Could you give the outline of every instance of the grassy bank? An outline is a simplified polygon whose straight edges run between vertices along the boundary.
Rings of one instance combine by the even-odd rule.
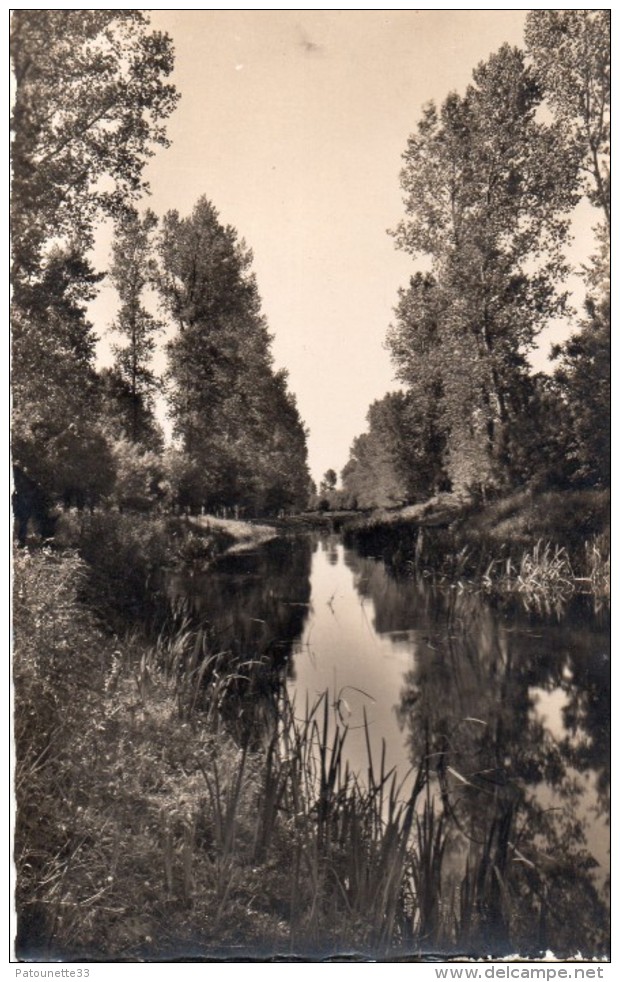
[[[204,632],[186,623],[152,641],[138,632],[115,636],[87,602],[88,566],[74,552],[22,551],[15,560],[15,724],[17,816],[15,842],[18,925],[17,952],[22,959],[143,959],[295,956],[312,958],[354,952],[362,956],[422,958],[434,952],[537,954],[540,944],[571,955],[577,937],[581,953],[604,953],[606,942],[598,926],[605,922],[587,878],[577,885],[572,865],[563,879],[520,861],[515,788],[498,789],[469,841],[451,818],[445,760],[426,750],[405,785],[368,751],[368,770],[361,781],[345,765],[347,732],[328,693],[309,706],[293,708],[282,693],[278,714],[250,746],[236,741],[226,723],[242,682],[251,682],[253,665],[209,649]]]
[[[251,548],[264,542],[276,534],[272,527],[216,518],[211,516],[159,516],[101,510],[94,513],[73,511],[62,514],[57,523],[53,546],[54,551],[73,551],[85,561],[85,574],[81,596],[102,619],[120,632],[135,624],[156,626],[162,606],[159,590],[162,583],[162,571],[176,567],[206,569],[213,561],[226,552]]]
[[[107,636],[79,598],[87,570],[77,555],[21,552],[15,563],[17,819],[15,854],[17,871],[18,953],[22,958],[162,958],[184,956],[323,954],[352,950],[381,953],[402,942],[403,921],[413,926],[415,913],[407,887],[409,847],[415,804],[425,782],[421,773],[412,791],[401,801],[395,781],[380,770],[365,791],[343,767],[344,728],[331,729],[332,708],[326,695],[300,717],[284,702],[279,723],[258,753],[239,746],[224,732],[218,710],[226,690],[244,667],[220,661],[208,680],[209,699],[198,698],[210,657],[196,646],[200,636],[188,631],[150,646],[137,635],[123,641]]]
[[[610,589],[610,495],[605,490],[539,493],[522,492],[483,504],[466,501],[447,495],[395,512],[378,512],[345,526],[345,541],[369,555],[379,555],[397,569],[425,572],[452,581],[473,581],[491,594],[502,595],[516,591],[535,598],[559,599],[575,591],[591,592],[598,600],[608,600]]]
[[[322,511],[304,512],[293,515],[288,515],[279,519],[270,519],[271,523],[280,531],[298,533],[302,534],[308,532],[322,532],[339,533],[345,525],[359,517],[359,513],[349,510],[335,511]]]
[[[436,952],[536,954],[540,945],[571,955],[578,937],[581,953],[604,953],[607,943],[598,926],[605,922],[587,878],[577,884],[573,867],[562,877],[523,864],[516,851],[520,802],[511,788],[498,788],[473,839],[467,840],[450,816],[447,757],[422,751],[405,785],[369,752],[367,772],[359,779],[345,766],[347,733],[332,695],[320,693],[314,705],[292,707],[282,686],[273,696],[279,712],[267,715],[249,743],[235,721],[260,704],[256,693],[266,666],[209,646],[208,633],[188,621],[162,622],[156,575],[162,565],[195,561],[201,565],[236,542],[252,543],[254,533],[226,524],[103,514],[66,517],[54,549],[19,550],[15,558],[14,627],[17,954],[24,959],[137,959],[299,956],[312,958],[354,952],[363,956],[420,958]]]
[[[209,515],[204,516],[188,516],[186,520],[190,529],[214,539],[227,542],[227,551],[234,552],[254,548],[271,539],[278,533],[273,525],[269,525],[230,519],[224,519]]]

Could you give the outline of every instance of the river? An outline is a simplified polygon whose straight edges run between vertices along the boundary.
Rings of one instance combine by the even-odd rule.
[[[378,559],[364,557],[333,535],[308,535],[275,539],[255,551],[224,556],[206,573],[177,573],[170,579],[170,593],[188,599],[197,616],[208,623],[218,649],[270,662],[275,686],[285,687],[301,716],[328,690],[333,725],[348,726],[346,757],[363,782],[368,770],[368,745],[376,772],[383,753],[385,772],[393,767],[405,782],[423,760],[431,762],[433,791],[468,842],[479,842],[504,820],[511,861],[535,879],[550,869],[558,882],[572,884],[581,903],[585,895],[607,896],[609,873],[610,676],[608,612],[594,611],[591,598],[581,597],[562,610],[543,615],[517,607],[498,609],[473,590],[456,585],[437,586],[425,578],[398,578]]]

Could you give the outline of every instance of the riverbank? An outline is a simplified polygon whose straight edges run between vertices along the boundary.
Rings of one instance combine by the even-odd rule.
[[[278,533],[277,528],[272,524],[263,524],[231,519],[225,519],[210,515],[202,516],[187,516],[186,521],[189,528],[210,537],[217,539],[224,545],[227,552],[237,552],[257,547],[274,538]]]
[[[469,500],[446,494],[438,496],[428,502],[391,512],[380,511],[345,524],[344,540],[367,554],[380,556],[391,566],[402,571],[416,571],[453,581],[469,580],[483,587],[490,593],[507,593],[521,581],[535,593],[538,583],[540,596],[554,589],[588,591],[599,599],[608,600],[610,592],[610,495],[608,491],[593,490],[535,493],[524,491],[484,503]]]
[[[122,639],[103,629],[93,610],[81,598],[87,568],[75,554],[23,550],[15,560],[15,706],[16,784],[17,956],[25,960],[100,960],[294,956],[316,958],[351,952],[377,957],[419,949],[426,941],[426,921],[416,927],[420,901],[412,895],[412,863],[425,862],[426,826],[415,831],[414,810],[429,777],[423,765],[413,790],[402,799],[395,781],[380,768],[365,790],[342,764],[346,731],[326,692],[301,715],[283,700],[276,726],[259,748],[237,743],[224,727],[222,709],[243,668],[225,652],[211,652],[205,632],[185,624],[151,642],[135,630]]]
[[[181,611],[175,620],[157,592],[157,570],[182,562],[202,568],[219,555],[268,532],[250,524],[99,513],[68,518],[55,549],[18,550],[15,562],[15,723],[17,816],[15,842],[19,956],[28,959],[142,959],[294,956],[321,957],[353,950],[370,957],[421,955],[424,950],[535,953],[543,915],[530,903],[529,869],[513,859],[507,839],[497,842],[491,825],[479,851],[473,851],[467,877],[442,897],[442,858],[459,838],[438,798],[425,794],[434,779],[435,755],[419,751],[417,780],[410,796],[400,794],[396,775],[385,775],[381,758],[369,761],[368,782],[357,782],[347,767],[342,706],[335,692],[294,713],[285,698],[285,674],[244,643],[213,646],[208,630]],[[573,904],[564,882],[552,901],[567,929],[554,928],[554,949],[573,955],[573,937],[593,955],[606,952],[606,937],[596,933],[603,917],[593,897],[579,906],[580,930],[570,928]],[[275,691],[254,742],[238,738],[247,714],[261,709],[258,688],[266,670]],[[429,506],[416,525],[428,535],[450,528],[458,519]],[[500,867],[513,897],[505,902],[483,870]],[[506,823],[516,807],[510,784],[498,797]],[[269,610],[253,609],[242,593],[243,614],[253,620],[270,617]],[[487,719],[476,685],[469,719]],[[261,620],[268,638],[290,637],[271,621]],[[386,524],[413,526],[411,512]],[[543,881],[545,892],[557,881]]]
[[[100,510],[93,513],[75,511],[62,513],[56,522],[56,532],[51,546],[54,551],[75,553],[85,562],[82,597],[109,625],[111,621],[120,633],[135,624],[156,623],[161,602],[157,588],[164,571],[176,568],[208,569],[217,558],[227,552],[254,548],[274,537],[278,533],[272,526],[221,519],[214,516],[176,516]],[[39,549],[42,543],[35,541],[31,544],[33,549]]]
[[[400,941],[405,867],[397,861],[406,847],[413,806],[394,801],[388,826],[383,827],[378,787],[364,792],[340,764],[345,734],[326,693],[300,718],[274,688],[271,698],[279,713],[261,739],[241,741],[235,722],[260,707],[261,666],[248,650],[212,648],[208,629],[165,604],[156,573],[181,561],[203,564],[223,552],[271,538],[272,529],[205,517],[198,521],[103,512],[63,515],[54,547],[17,550],[14,565],[14,693],[16,821],[15,836],[17,955],[24,960],[203,958],[305,955],[316,957],[351,950],[382,953]],[[336,750],[327,740],[327,716],[336,720]],[[343,819],[352,824],[349,847],[343,848]]]
[[[346,525],[359,519],[361,512],[350,510],[340,510],[328,511],[322,511],[302,512],[275,519],[270,519],[270,523],[281,533],[297,533],[302,534],[308,532],[340,533]]]

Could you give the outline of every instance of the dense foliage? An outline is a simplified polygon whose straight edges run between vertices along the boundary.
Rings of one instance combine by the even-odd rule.
[[[272,512],[304,505],[307,496],[306,433],[282,371],[273,370],[269,335],[251,272],[249,251],[237,244],[235,229],[221,227],[214,207],[202,198],[189,220],[169,212],[160,225],[152,210],[139,210],[141,197],[149,190],[140,175],[155,147],[166,147],[165,123],[180,97],[167,79],[173,68],[173,50],[169,37],[150,29],[148,15],[139,11],[15,11],[12,23],[12,52],[16,91],[14,114],[12,213],[13,249],[13,356],[15,503],[20,541],[25,541],[31,519],[45,536],[54,529],[50,518],[55,506],[114,504],[123,509],[230,507]],[[95,270],[89,258],[99,223],[112,219],[117,229],[107,276],[119,295],[116,320],[99,328],[114,331],[114,365],[98,373],[95,362],[96,331],[88,313],[105,273]],[[157,309],[158,302],[168,316],[169,352],[170,409],[179,446],[163,458],[163,436],[155,414],[156,398],[163,396],[163,382],[152,369],[157,337],[164,325]],[[193,262],[200,263],[200,277],[192,281]]]
[[[575,145],[586,192],[592,204],[602,211],[608,232],[611,226],[610,123],[611,101],[611,53],[610,46],[611,10],[536,10],[528,13],[525,40],[548,101],[557,119],[569,133]]]
[[[108,440],[94,360],[96,338],[87,307],[96,296],[102,275],[93,269],[89,259],[97,223],[109,216],[119,217],[146,189],[140,174],[156,146],[166,146],[165,123],[179,97],[166,79],[174,67],[170,38],[149,29],[148,17],[140,11],[16,11],[12,17],[12,54],[16,91],[13,118],[12,183],[13,383],[14,409],[13,450],[20,521],[27,523],[29,506],[20,489],[25,483],[40,502],[91,505],[111,492],[115,479],[113,453]],[[32,513],[42,521],[43,506]]]
[[[441,488],[475,494],[521,487],[607,486],[610,472],[609,251],[609,20],[607,11],[534,11],[527,16],[527,54],[506,45],[476,68],[464,95],[450,94],[440,107],[428,105],[407,145],[401,178],[406,216],[394,233],[398,247],[425,264],[401,291],[387,341],[408,411],[387,431],[377,420],[377,403],[370,409],[368,433],[356,438],[343,474],[346,485],[366,504],[393,505],[431,495]],[[567,303],[566,280],[571,271],[565,257],[574,208],[585,196],[603,221],[594,221],[599,247],[586,274],[587,302],[577,333],[554,353],[561,361],[553,378],[532,374],[528,359],[543,328],[574,315]],[[386,396],[382,405],[395,408],[394,396]]]
[[[191,507],[239,506],[254,512],[270,512],[305,503],[308,481],[304,428],[286,384],[286,373],[274,371],[266,322],[260,311],[260,297],[250,268],[252,257],[232,227],[221,225],[215,206],[204,197],[199,200],[190,216],[182,219],[174,210],[164,217],[158,247],[161,270],[159,284],[165,307],[179,331],[169,344],[170,412],[182,452],[178,489],[179,501]]]
[[[343,488],[348,497],[348,506],[362,509],[392,507],[428,497],[429,489],[442,490],[442,436],[433,429],[430,413],[423,417],[410,393],[394,392],[371,404],[367,417],[370,430],[353,441],[350,458],[342,473]]]
[[[481,810],[461,769],[468,756],[476,778],[507,762],[500,731],[519,728],[518,708],[530,718],[528,666],[514,667],[503,646],[472,650],[463,675],[472,706],[449,681],[455,663],[434,647],[407,678],[397,716],[409,732],[414,776],[409,790],[370,758],[367,787],[345,765],[341,701],[323,693],[304,713],[285,698],[283,670],[310,607],[310,546],[288,552],[276,590],[255,556],[247,562],[258,591],[229,598],[230,627],[210,645],[211,605],[226,605],[216,586],[202,598],[202,627],[162,601],[162,568],[207,563],[231,544],[241,522],[170,515],[181,510],[274,515],[301,509],[310,497],[317,508],[393,508],[414,501],[415,527],[400,515],[388,516],[393,560],[459,578],[475,570],[492,585],[555,594],[585,577],[598,599],[610,597],[605,520],[610,476],[609,131],[609,24],[607,11],[534,11],[527,17],[527,55],[506,46],[477,68],[465,94],[427,108],[408,144],[402,178],[406,216],[394,235],[400,247],[425,261],[401,293],[387,340],[403,389],[374,402],[341,476],[327,469],[318,492],[307,471],[306,432],[283,370],[276,371],[249,250],[204,195],[186,218],[174,210],[159,218],[143,206],[143,165],[167,141],[165,127],[179,97],[172,84],[173,48],[142,11],[16,10],[11,23],[16,94],[13,118],[13,448],[17,537],[21,546],[54,537],[54,547],[18,549],[15,561],[16,948],[26,959],[171,957],[238,953],[238,938],[257,952],[368,952],[372,957],[489,944],[498,952],[547,942],[547,908],[557,920],[560,949],[571,954],[580,931],[587,935],[586,953],[606,953],[602,910],[580,848],[568,856],[571,837],[541,813],[525,816],[565,861],[550,868],[517,852],[511,838],[525,802],[502,777],[491,808]],[[598,250],[586,272],[588,297],[574,335],[557,350],[554,376],[532,375],[526,358],[542,328],[566,310],[564,249],[574,205],[584,196],[598,213]],[[525,779],[559,767],[533,725],[516,769]],[[601,686],[567,700],[564,712],[575,732],[594,733]],[[119,296],[114,324],[97,325],[90,312],[105,274]],[[591,770],[606,752],[602,734],[571,743],[572,764]],[[95,270],[91,260],[97,226],[113,221],[116,233],[108,270]],[[472,842],[463,876],[444,879],[441,866],[462,833]],[[482,492],[527,487],[477,511],[443,491]],[[457,760],[444,734],[481,713],[493,724],[461,741]],[[376,554],[386,543],[384,525],[373,515],[353,530]],[[96,332],[112,329],[114,366],[97,370]],[[166,447],[155,407],[166,395],[174,440]],[[166,329],[168,366],[163,378],[153,367],[157,338]],[[517,571],[498,545],[509,540],[528,548]],[[559,527],[571,552],[543,540]],[[606,762],[597,788],[604,809],[608,791]],[[585,659],[573,661],[574,673],[587,685]],[[435,805],[420,796],[433,785],[442,791]],[[256,542],[274,530],[247,524]]]
[[[120,301],[120,308],[113,328],[126,343],[114,345],[115,362],[113,375],[120,400],[124,396],[128,417],[123,428],[133,442],[147,445],[151,441],[154,424],[153,403],[158,381],[151,367],[151,360],[156,347],[155,338],[163,326],[148,310],[144,302],[144,291],[153,283],[155,272],[152,256],[152,237],[157,224],[157,217],[148,209],[142,218],[134,211],[127,212],[119,221],[109,274],[110,279],[116,288]]]

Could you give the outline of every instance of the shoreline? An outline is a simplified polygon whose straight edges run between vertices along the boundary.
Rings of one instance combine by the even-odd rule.
[[[313,795],[304,791],[312,783],[311,747],[326,760],[333,752],[322,737],[331,708],[327,694],[300,721],[290,711],[280,722],[288,742],[283,752],[275,741],[266,748],[239,745],[227,728],[222,701],[247,679],[247,661],[210,647],[208,634],[184,620],[153,637],[135,630],[148,588],[148,574],[171,549],[202,547],[202,554],[184,560],[209,563],[229,549],[250,548],[309,521],[306,515],[272,526],[212,518],[173,522],[101,514],[85,522],[84,550],[98,566],[78,557],[74,548],[18,550],[16,557],[15,725],[18,766],[16,850],[21,921],[16,947],[22,956],[40,958],[168,957],[177,949],[191,950],[196,938],[206,958],[243,937],[247,954],[264,949],[281,956],[294,943],[300,951],[312,952],[312,932],[306,933],[306,910],[340,904],[340,888],[325,872],[337,853],[351,877],[361,854],[373,879],[373,895],[383,896],[382,865],[371,859],[392,847],[377,820],[367,832],[361,820],[380,798],[383,778],[364,798],[354,782],[334,783],[341,770],[335,755],[325,783],[321,820]],[[338,923],[322,917],[315,926],[328,945],[356,942],[371,955],[408,955],[407,940],[392,933],[401,880],[391,885],[387,907],[369,905],[367,894],[360,894],[359,916]],[[396,514],[365,516],[361,524],[399,543],[401,568],[412,562],[409,549],[422,519],[438,519],[439,511],[428,504]],[[415,809],[415,799],[393,818],[398,856],[386,868],[403,868],[399,856],[425,857],[426,840],[407,831]],[[359,834],[350,852],[343,851],[338,831],[343,813],[354,817]],[[73,913],[90,897],[95,879],[101,896],[84,919]],[[118,619],[102,622],[100,604],[105,596],[115,602]],[[444,526],[424,525],[426,541],[459,530]],[[491,515],[471,514],[462,528],[489,527]],[[605,950],[593,934],[588,945],[594,955]],[[316,857],[316,869],[303,867],[301,856]],[[515,528],[525,509],[513,500]],[[373,933],[375,923],[388,931],[381,941]],[[593,516],[605,517],[603,498]],[[294,891],[287,874],[294,870]]]
[[[483,503],[462,500],[455,496],[443,495],[419,505],[409,506],[394,512],[376,512],[344,527],[344,541],[368,555],[380,556],[396,571],[418,572],[459,583],[469,582],[480,587],[492,597],[522,591],[535,601],[552,602],[566,599],[576,592],[591,592],[596,600],[610,602],[610,491],[590,490],[535,493],[524,491]]]

